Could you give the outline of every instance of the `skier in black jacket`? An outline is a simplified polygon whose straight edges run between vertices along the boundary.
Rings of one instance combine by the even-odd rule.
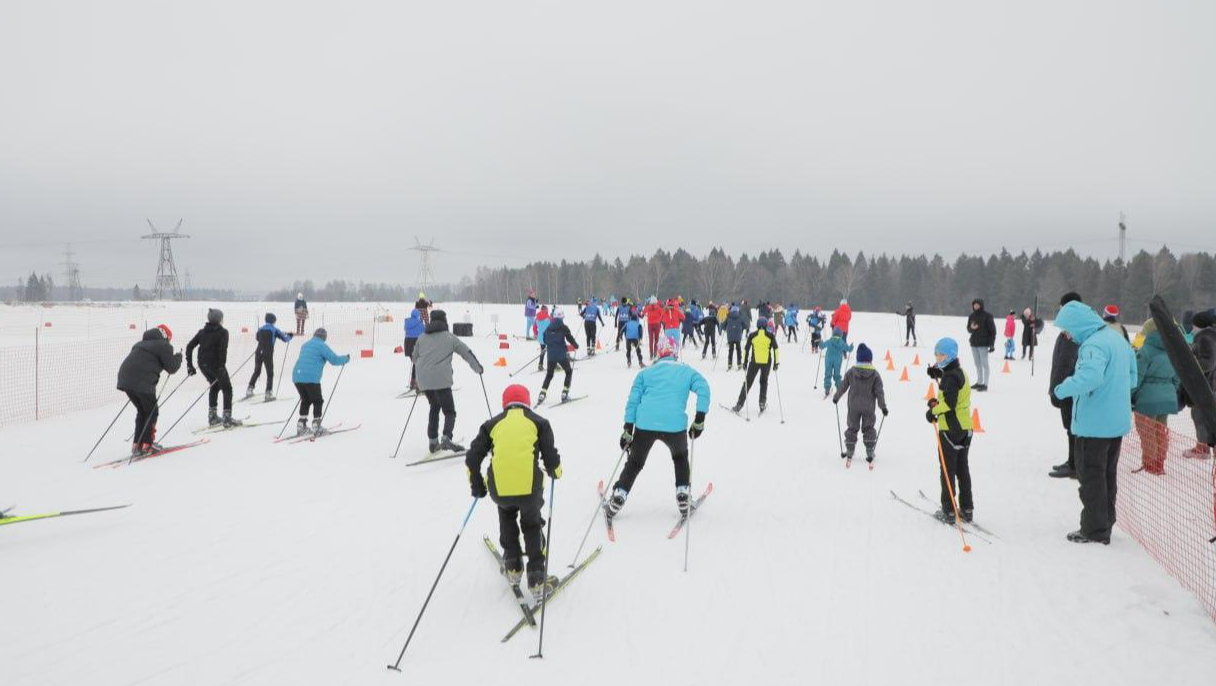
[[[222,423],[227,429],[241,424],[232,417],[233,388],[226,366],[229,332],[222,326],[223,312],[217,309],[209,309],[205,326],[191,339],[186,348],[186,358],[188,374],[193,375],[197,373],[193,361],[193,350],[198,347],[198,368],[210,385],[208,423],[212,426]],[[224,409],[222,421],[216,411],[219,393],[223,393]]]
[[[968,319],[968,330],[970,334],[970,344],[976,369],[976,383],[970,387],[978,391],[986,391],[989,378],[989,368],[988,355],[994,351],[997,333],[993,316],[984,309],[984,300],[977,298],[972,303],[973,310]]]
[[[292,340],[293,334],[284,332],[275,326],[277,319],[276,314],[266,312],[264,325],[257,330],[256,337],[257,345],[254,358],[254,370],[248,384],[245,399],[251,398],[255,393],[255,387],[264,366],[266,371],[266,381],[265,402],[274,400],[273,392],[274,368],[274,351],[276,339],[286,342]]]
[[[716,308],[711,300],[705,314],[699,325],[704,340],[702,352],[702,360],[706,359],[707,353],[712,349],[713,358],[717,360],[716,340],[718,336],[719,322],[716,316]]]
[[[1071,432],[1073,402],[1073,398],[1058,399],[1051,391],[1066,379],[1074,374],[1078,358],[1079,347],[1066,332],[1060,332],[1054,345],[1048,390],[1050,403],[1059,410],[1068,441],[1067,460],[1063,463],[1054,466],[1049,476],[1057,478],[1077,478],[1075,459],[1075,437]],[[1060,300],[1061,307],[1072,301],[1082,302],[1081,296],[1074,292],[1068,292]]]
[[[915,322],[916,318],[912,301],[907,301],[903,315],[904,313],[906,327],[905,330],[905,347],[909,346],[909,340],[915,345],[918,345]]]
[[[156,389],[162,369],[171,375],[180,369],[183,354],[176,352],[159,327],[145,332],[141,341],[135,344],[118,370],[117,389],[125,392],[136,410],[135,431],[133,438],[132,455],[139,456],[156,452],[162,449],[155,441],[158,402]]]

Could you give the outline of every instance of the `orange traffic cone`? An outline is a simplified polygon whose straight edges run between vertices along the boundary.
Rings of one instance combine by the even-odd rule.
[[[602,351],[603,349],[602,343],[597,339],[596,344],[596,350],[598,351]]]
[[[893,361],[892,355],[889,349],[886,352],[885,358],[884,359],[889,362]]]
[[[1011,370],[1010,365],[1008,360],[1006,360],[1002,369],[1002,374],[1007,374],[1011,373]]]
[[[902,371],[901,376],[899,380],[901,382],[906,382],[910,381],[908,372],[908,368],[905,366]]]
[[[985,429],[983,428],[980,420],[980,416],[978,412],[978,408],[973,409],[972,417],[973,431],[975,433],[985,433]]]
[[[506,367],[507,363],[505,357],[500,356],[493,366],[500,367]]]
[[[894,371],[895,369],[894,363],[892,358],[888,357],[887,360],[886,371]]]
[[[912,363],[912,366],[921,366],[921,362],[919,356],[919,354],[916,354]]]
[[[934,382],[930,382],[927,392],[924,398],[926,401],[936,398],[937,392]]]

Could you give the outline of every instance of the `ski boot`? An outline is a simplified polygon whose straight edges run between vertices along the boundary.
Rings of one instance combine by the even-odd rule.
[[[429,439],[428,448],[429,453],[432,455],[440,451],[440,443],[438,439]]]
[[[308,422],[307,418],[302,417],[298,419],[297,426],[297,431],[296,436],[299,437],[305,436],[309,434]]]
[[[854,458],[856,444],[845,443],[845,453],[841,456],[850,461]]]
[[[551,576],[546,580],[543,569],[538,571],[528,571],[528,583],[529,591],[536,603],[539,604],[546,600],[552,595],[558,581],[557,577]]]
[[[242,425],[242,422],[233,418],[230,410],[224,410],[222,423],[225,428],[234,428]]]
[[[733,365],[730,363],[728,363],[727,370],[728,372],[733,371]]]
[[[264,402],[271,402],[275,400],[275,396],[271,390],[267,390],[264,395]]]
[[[609,519],[615,517],[623,507],[628,496],[628,492],[621,488],[616,488],[611,496],[605,506],[606,513]]]
[[[208,413],[208,424],[213,427],[219,425],[221,421],[216,407],[210,407]]]
[[[537,400],[535,406],[538,407],[543,404],[547,396],[547,389],[542,388],[538,395]]]
[[[866,445],[866,461],[871,469],[873,469],[873,465],[875,458],[875,445]]]
[[[960,514],[963,521],[970,524],[973,520],[973,508],[960,508]]]
[[[133,443],[131,450],[131,458],[137,458],[145,456],[147,452],[144,444],[138,443]]]
[[[1092,538],[1086,535],[1080,530],[1076,530],[1066,535],[1067,541],[1078,543],[1101,543],[1108,546],[1110,542],[1109,538],[1106,539]]]
[[[327,430],[322,426],[320,418],[315,418],[312,420],[311,431],[314,436],[319,436],[327,433]]]
[[[564,388],[561,394],[560,402],[564,403],[569,401],[569,388]]]
[[[451,436],[444,435],[439,447],[443,450],[448,450],[454,452],[464,452],[466,448],[454,442]]]
[[[759,414],[763,414],[766,410],[767,408],[767,403],[765,402],[760,402],[759,405]]]
[[[682,485],[676,487],[676,501],[679,512],[682,517],[688,517],[691,511],[691,490],[689,485]]]
[[[956,521],[956,518],[953,510],[948,511],[939,509],[939,510],[935,512],[933,516],[940,521],[949,525],[955,525]]]
[[[247,400],[255,396],[255,390],[253,386],[249,386],[247,389],[245,394],[242,400]]]
[[[521,583],[523,576],[523,565],[522,558],[510,554],[504,558],[504,567],[502,572],[510,584],[516,586]]]

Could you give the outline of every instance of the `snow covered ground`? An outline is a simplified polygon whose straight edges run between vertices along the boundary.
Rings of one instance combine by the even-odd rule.
[[[876,471],[843,467],[837,447],[835,412],[814,387],[816,358],[797,346],[783,347],[780,409],[774,384],[768,414],[747,422],[718,408],[737,394],[742,374],[687,356],[709,378],[715,394],[705,433],[694,454],[694,489],[712,480],[715,493],[692,522],[690,571],[683,573],[684,542],[665,538],[675,519],[672,472],[665,450],[657,446],[617,524],[617,543],[609,544],[597,523],[587,549],[604,544],[604,553],[549,609],[544,661],[530,660],[537,634],[528,629],[504,645],[498,641],[520,616],[479,538],[498,533],[491,502],[479,503],[398,674],[384,668],[395,659],[471,500],[460,461],[406,468],[424,452],[425,401],[419,402],[399,459],[389,460],[411,402],[397,399],[409,372],[402,357],[391,353],[400,323],[381,326],[374,359],[355,359],[332,394],[336,371],[325,374],[330,424],[362,424],[361,430],[303,445],[271,444],[277,425],[214,435],[209,445],[116,470],[94,470],[80,461],[122,403],[45,420],[0,427],[0,506],[28,513],[132,503],[126,510],[0,528],[1,685],[58,684],[622,684],[828,683],[833,684],[1211,684],[1216,673],[1216,628],[1197,602],[1119,530],[1110,547],[1079,546],[1063,540],[1079,518],[1075,483],[1045,477],[1065,452],[1057,413],[1045,402],[1046,367],[1016,361],[1011,374],[994,373],[989,393],[974,396],[986,429],[971,450],[977,521],[1001,536],[964,554],[957,533],[892,500],[891,489],[921,505],[917,489],[936,497],[938,462],[922,399],[928,382],[921,367],[909,367],[911,382],[897,382],[899,371],[941,335],[962,336],[964,319],[921,316],[921,348],[900,348],[894,315],[858,314],[852,338],[896,357],[897,371],[883,373],[892,412],[882,435]],[[570,561],[596,504],[595,484],[612,471],[630,373],[619,352],[577,366],[573,391],[591,398],[543,413],[552,419],[566,472],[557,487],[551,551],[558,570]],[[512,339],[507,369],[489,366],[499,355],[496,339],[485,338],[493,312],[513,334],[522,330],[520,307],[449,306],[453,322],[469,311],[478,335],[469,341],[489,369],[484,379],[494,410],[511,371],[535,354],[533,345]],[[457,359],[458,437],[471,438],[488,413],[478,379]],[[92,461],[121,457],[133,419],[126,415]],[[204,387],[195,378],[168,404],[160,422],[165,429]],[[256,421],[285,420],[294,398],[287,401],[238,409]],[[167,442],[180,442],[206,421],[201,402]],[[526,372],[518,377],[536,393],[542,377]],[[1045,361],[1055,333],[1051,326],[1042,343]]]

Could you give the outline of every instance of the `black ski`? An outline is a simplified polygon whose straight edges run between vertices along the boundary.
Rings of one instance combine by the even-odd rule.
[[[973,521],[969,522],[965,522],[965,524],[986,535],[999,539],[1000,537]],[[925,500],[933,504],[933,501],[925,494],[923,490],[918,490],[919,495]]]
[[[953,528],[957,525],[946,522],[929,510],[923,509],[897,495],[894,491],[890,491],[893,498],[897,501],[916,511],[926,515],[939,524],[945,524]],[[970,535],[991,545],[992,541],[979,533],[975,529],[970,528],[968,524],[964,523],[964,530]]]
[[[588,395],[570,397],[564,400],[562,400],[552,406],[552,408],[556,408],[589,397]]]
[[[556,583],[552,591],[545,600],[538,603],[532,610],[534,616],[543,607],[554,600],[567,585],[576,577],[592,562],[598,557],[602,550],[602,546],[596,548],[586,559]],[[527,624],[527,618],[521,618],[517,624],[504,636],[501,642],[507,642]]]
[[[528,625],[532,626],[536,626],[536,621],[531,608],[520,586],[519,582],[512,582],[507,579],[509,585],[514,595]],[[505,560],[495,544],[487,535],[482,538],[487,548],[497,561],[500,573],[506,580]]]
[[[465,456],[467,451],[445,453],[443,452],[429,454],[428,456],[420,460],[406,464],[407,467],[421,465],[453,459]]]
[[[750,421],[750,418],[744,416],[741,412],[736,410],[732,407],[724,404],[720,404],[720,408],[721,407],[736,416],[745,419],[745,421]]]

